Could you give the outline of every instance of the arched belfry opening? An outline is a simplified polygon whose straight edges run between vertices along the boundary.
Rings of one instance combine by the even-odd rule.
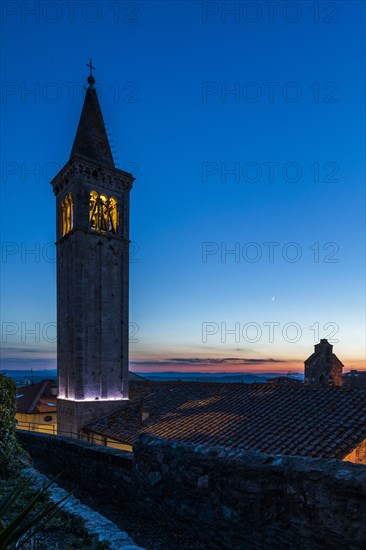
[[[116,234],[117,232],[119,220],[118,219],[118,200],[114,197],[109,197],[103,193],[99,195],[97,191],[93,190],[90,193],[89,208],[90,228],[95,231],[111,233]]]
[[[73,226],[73,203],[72,194],[70,191],[61,202],[61,225],[62,223],[61,231],[62,237],[68,233],[72,230]]]

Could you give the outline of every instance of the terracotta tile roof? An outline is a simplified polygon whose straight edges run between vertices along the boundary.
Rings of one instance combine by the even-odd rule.
[[[141,432],[166,439],[254,450],[276,454],[331,458],[343,458],[366,437],[366,389],[334,387],[286,386],[264,384],[186,383],[130,382],[130,400],[117,412],[90,423],[85,427],[85,431],[97,433],[131,445]],[[142,411],[150,416],[142,423]]]
[[[50,397],[52,398],[46,398],[48,399],[41,398],[38,402],[35,408],[35,412],[43,413],[46,412],[53,412],[53,413],[57,412],[57,401],[55,396]]]
[[[290,385],[301,385],[302,381],[301,380],[290,377],[284,376],[278,376],[280,377],[275,377],[270,379],[265,383],[269,384],[273,384]]]
[[[50,412],[56,412],[57,409],[56,404],[56,396],[52,395],[51,388],[55,386],[55,382],[51,380],[43,380],[41,382],[17,388],[17,412],[26,414]]]

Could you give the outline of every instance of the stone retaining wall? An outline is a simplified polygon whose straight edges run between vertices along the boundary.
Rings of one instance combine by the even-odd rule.
[[[20,439],[39,467],[46,465],[56,473],[62,469],[69,478],[95,494],[106,497],[118,507],[123,505],[146,513],[173,528],[184,527],[207,543],[207,548],[258,549],[359,549],[366,547],[366,466],[331,460],[266,455],[261,453],[231,450],[170,442],[143,436],[134,447],[134,456],[125,452],[64,438],[18,431]]]

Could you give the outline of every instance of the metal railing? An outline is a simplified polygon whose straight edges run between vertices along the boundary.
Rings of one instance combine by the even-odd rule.
[[[97,444],[104,444],[102,436],[102,441],[92,441],[91,437],[87,434],[83,433],[77,433],[70,431],[64,431],[60,432],[55,424],[49,424],[37,422],[31,422],[21,421],[17,420],[17,429],[41,433],[45,433],[49,435],[60,436],[75,438],[92,443]]]
[[[17,424],[17,429],[32,431],[51,434],[56,436],[57,432],[57,429],[55,424],[44,424],[46,423],[19,421],[18,419]]]
[[[31,422],[21,421],[17,421],[17,429],[50,435],[57,437],[58,436],[62,436],[80,440],[95,445],[113,448],[121,451],[130,453],[133,449],[121,449],[121,445],[128,446],[120,442],[111,440],[104,436],[97,434],[78,433],[72,432],[60,431],[55,424],[50,425],[50,424]]]

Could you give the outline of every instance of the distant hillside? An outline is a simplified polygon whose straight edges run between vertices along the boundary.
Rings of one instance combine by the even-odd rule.
[[[219,382],[232,383],[236,382],[249,383],[264,383],[273,377],[283,376],[283,374],[274,372],[272,373],[263,373],[259,374],[247,373],[202,373],[180,372],[160,372],[156,373],[148,372],[140,372],[139,375],[149,380],[158,381],[184,381]],[[303,374],[293,374],[292,377],[303,381]]]
[[[21,386],[26,385],[30,383],[37,383],[45,379],[56,380],[57,376],[57,372],[56,369],[44,370],[35,370],[31,373],[30,371],[24,370],[7,370],[5,369],[0,371],[3,374],[14,380],[17,386]]]
[[[264,383],[272,378],[285,375],[277,372],[256,374],[252,373],[208,373],[200,372],[196,373],[186,372],[145,372],[131,373],[130,379],[145,379],[153,381],[183,381],[192,382],[196,381],[205,382],[219,382],[232,383],[236,382],[249,383]],[[3,371],[4,373],[15,381],[18,386],[25,385],[29,383],[36,383],[45,379],[56,380],[57,376],[56,368],[48,370],[35,370],[31,373],[23,370]],[[299,373],[290,375],[292,377],[303,381],[303,375]]]

